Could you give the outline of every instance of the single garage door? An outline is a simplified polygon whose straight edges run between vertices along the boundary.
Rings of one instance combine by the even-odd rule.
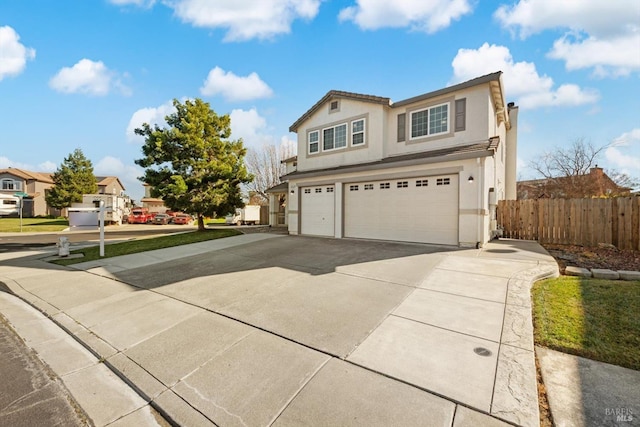
[[[334,188],[333,184],[328,186],[301,187],[301,234],[307,235],[328,236],[335,236],[334,227],[335,207]]]
[[[458,175],[444,175],[427,177],[361,182],[345,184],[344,192],[345,196],[344,212],[346,237],[457,245],[459,216],[458,207]]]

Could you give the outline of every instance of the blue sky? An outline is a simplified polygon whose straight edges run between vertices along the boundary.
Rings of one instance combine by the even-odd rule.
[[[290,144],[297,137],[287,131],[290,125],[329,90],[333,89],[388,97],[398,101],[501,69],[507,98],[519,105],[519,174],[522,179],[536,176],[525,165],[545,151],[568,145],[579,137],[599,146],[610,144],[599,160],[599,165],[640,177],[640,3],[635,0],[575,0],[571,1],[531,0],[485,2],[469,0],[67,0],[5,0],[0,3],[0,167],[19,167],[36,171],[53,171],[74,148],[81,148],[94,165],[96,175],[119,175],[133,199],[139,199],[144,191],[136,178],[143,173],[133,160],[140,157],[142,140],[132,130],[143,122],[160,122],[171,110],[171,99],[204,98],[218,114],[231,114],[233,138],[242,138],[248,148],[259,148],[265,144]]]

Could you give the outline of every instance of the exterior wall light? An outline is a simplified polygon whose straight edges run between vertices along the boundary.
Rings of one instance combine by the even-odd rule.
[[[473,176],[469,176],[468,181],[469,184],[473,184],[474,180]]]

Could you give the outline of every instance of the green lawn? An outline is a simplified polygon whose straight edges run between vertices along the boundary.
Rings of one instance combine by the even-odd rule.
[[[56,232],[61,231],[69,227],[68,220],[61,218],[56,219],[38,218],[22,218],[22,232]],[[0,232],[20,232],[20,218],[0,218]]]
[[[550,279],[537,282],[532,289],[535,338],[536,344],[560,351],[633,369],[640,371],[640,281],[613,281],[562,276],[555,279]]]
[[[218,218],[214,219],[205,220],[205,224],[207,225],[211,224],[212,225],[220,225],[225,224],[225,219],[223,216],[222,218]]]
[[[131,254],[170,247],[227,237],[243,234],[234,229],[224,229],[222,230],[208,230],[200,232],[196,231],[166,236],[143,239],[111,244],[105,244],[105,258]],[[71,251],[72,254],[79,253],[84,254],[84,257],[78,258],[57,260],[52,262],[61,265],[67,265],[100,259],[99,252],[99,245],[87,248]]]

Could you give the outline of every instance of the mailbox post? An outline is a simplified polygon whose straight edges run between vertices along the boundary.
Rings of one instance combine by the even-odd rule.
[[[13,195],[19,197],[20,201],[20,207],[19,211],[20,215],[20,232],[22,232],[23,207],[23,203],[24,197],[28,197],[28,194],[24,192],[17,192]]]

